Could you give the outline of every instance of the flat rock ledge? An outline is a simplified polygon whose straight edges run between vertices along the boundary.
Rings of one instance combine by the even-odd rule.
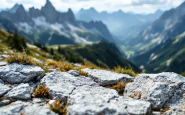
[[[126,74],[122,74],[109,71],[105,70],[92,69],[86,68],[87,69],[82,69],[82,71],[87,72],[89,77],[91,77],[91,78],[102,86],[114,85],[115,84],[119,82],[124,82],[126,83],[131,81],[135,78],[133,77],[132,77]]]

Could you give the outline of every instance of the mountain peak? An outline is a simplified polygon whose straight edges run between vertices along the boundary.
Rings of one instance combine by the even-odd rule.
[[[89,11],[93,12],[97,12],[95,8],[92,7],[88,9]]]
[[[51,0],[46,0],[46,3],[44,7],[43,6],[44,9],[55,10],[55,9],[51,2],[49,1]]]
[[[25,10],[22,4],[15,4],[9,11],[12,13],[14,13],[18,11],[19,10]]]
[[[72,9],[70,7],[68,10],[68,13],[73,13]]]

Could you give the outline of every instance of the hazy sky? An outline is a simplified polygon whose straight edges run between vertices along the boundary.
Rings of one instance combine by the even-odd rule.
[[[176,7],[181,4],[184,0],[50,0],[56,8],[56,9],[61,11],[65,11],[69,8],[71,8],[75,11],[77,11],[82,8],[87,9],[91,7],[93,7],[99,11],[103,11],[105,10],[109,12],[111,12],[116,11],[120,9],[124,11],[125,12],[145,13],[149,13],[154,12],[158,9],[165,10],[175,7]],[[37,8],[40,8],[45,4],[46,0],[1,0],[1,3],[0,8],[8,8],[12,7],[15,3],[20,3],[24,5],[26,9],[33,6]]]

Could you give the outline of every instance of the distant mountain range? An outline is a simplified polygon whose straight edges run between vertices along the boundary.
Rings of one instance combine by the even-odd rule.
[[[165,12],[164,13],[160,18],[153,23],[151,27],[141,33],[139,37],[133,41],[131,46],[135,46],[135,50],[137,50],[138,51],[137,56],[133,57],[132,60],[136,65],[149,72],[174,71],[173,72],[181,73],[185,71],[185,25],[185,2],[178,7]]]
[[[76,14],[77,19],[80,20],[86,21],[97,20],[101,21],[106,24],[113,35],[117,38],[119,38],[115,40],[123,41],[121,43],[126,42],[131,39],[136,37],[143,29],[147,28],[149,24],[150,24],[161,16],[162,12],[163,11],[159,10],[152,14],[142,14],[126,13],[121,10],[120,10],[116,12],[110,13],[103,11],[105,12],[99,12],[95,10],[97,9],[91,8],[86,10],[84,9],[82,9],[77,13]],[[117,42],[119,43],[121,42]]]
[[[100,21],[90,21],[92,22],[77,21],[71,9],[68,10],[68,12],[63,13],[56,11],[56,10],[53,6],[49,0],[47,0],[46,4],[40,9],[36,9],[33,7],[26,11],[23,5],[19,4],[14,5],[14,7],[8,10],[2,11],[0,12],[0,16],[1,20],[8,20],[10,21],[14,29],[14,25],[15,26],[19,32],[21,34],[26,37],[28,41],[35,42],[39,42],[43,44],[44,45],[67,44],[91,44],[98,41],[105,40],[110,42],[114,42],[114,40],[112,36],[107,28],[105,24],[104,24]],[[1,26],[6,25],[1,21]],[[9,30],[11,28],[4,27],[4,29],[8,29]]]
[[[140,35],[129,43],[131,47],[135,46],[134,49],[135,50],[138,52],[144,52],[148,51],[153,48],[159,44],[160,44],[167,41],[167,40],[175,37],[181,34],[185,31],[185,11],[185,2],[178,7],[174,9],[172,9],[163,13],[163,15],[158,19],[150,26],[145,30],[140,33]]]

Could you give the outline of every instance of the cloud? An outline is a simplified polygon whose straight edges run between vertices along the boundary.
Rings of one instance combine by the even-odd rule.
[[[155,5],[156,4],[164,4],[168,1],[166,0],[167,1],[163,0],[132,0],[132,5],[138,5],[151,4]]]
[[[72,8],[75,12],[80,10],[82,8],[87,9],[91,7],[93,7],[99,11],[103,11],[105,10],[109,12],[111,12],[116,11],[120,9],[126,12],[146,13],[148,13],[154,12],[158,9],[165,10],[175,7],[182,3],[185,0],[50,0],[56,8],[57,10],[61,11],[65,11],[69,8]],[[37,8],[41,8],[45,3],[45,0],[1,0],[1,4],[0,8],[8,8],[12,7],[15,3],[23,4],[24,5],[26,9],[33,6]]]

